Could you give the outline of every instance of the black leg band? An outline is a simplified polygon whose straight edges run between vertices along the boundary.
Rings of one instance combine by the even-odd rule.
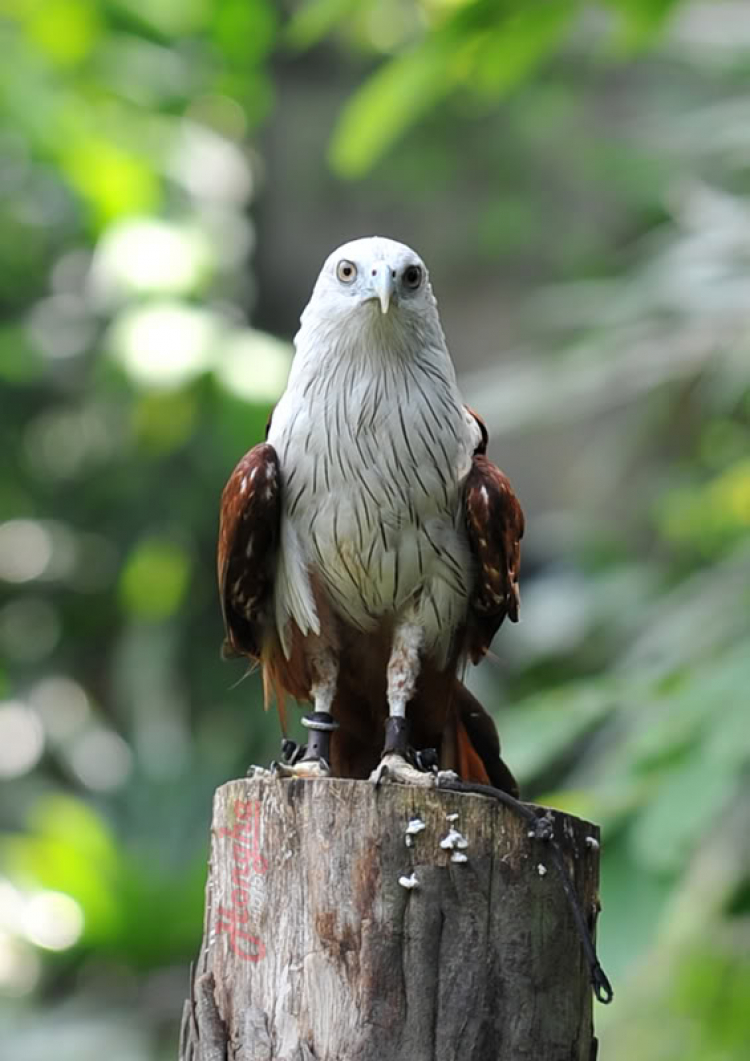
[[[307,744],[307,749],[304,757],[306,761],[323,759],[327,764],[330,760],[330,734],[340,726],[328,712],[311,712],[302,717],[302,723],[310,732]]]
[[[386,722],[385,733],[385,742],[383,752],[383,756],[390,754],[396,754],[406,758],[409,750],[408,743],[409,726],[405,718],[390,715]]]

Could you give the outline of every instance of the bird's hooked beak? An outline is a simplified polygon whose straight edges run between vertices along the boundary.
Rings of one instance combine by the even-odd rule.
[[[372,267],[371,276],[371,285],[372,297],[377,298],[380,303],[382,314],[386,314],[388,312],[393,294],[395,290],[395,285],[391,269],[387,262],[380,262]]]

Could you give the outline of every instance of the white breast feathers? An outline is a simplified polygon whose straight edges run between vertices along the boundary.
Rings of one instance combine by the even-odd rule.
[[[277,588],[277,623],[284,643],[287,620],[292,617],[303,632],[319,630],[306,571],[311,567],[318,573],[340,615],[359,629],[372,629],[382,616],[410,609],[425,630],[425,644],[442,654],[448,650],[451,634],[464,617],[470,587],[471,563],[465,539],[460,491],[476,441],[454,385],[433,373],[431,364],[385,365],[373,373],[371,364],[351,365],[328,377],[322,374],[288,390],[275,413],[269,438],[279,454],[283,479],[284,511]]]

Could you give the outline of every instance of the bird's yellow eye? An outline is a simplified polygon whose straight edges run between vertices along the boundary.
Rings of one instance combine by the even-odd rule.
[[[345,284],[350,284],[355,280],[357,273],[357,269],[354,263],[343,258],[337,265],[336,273],[338,280]]]
[[[417,264],[411,264],[405,269],[403,275],[403,283],[406,288],[412,290],[416,290],[421,284],[423,276],[423,271]]]

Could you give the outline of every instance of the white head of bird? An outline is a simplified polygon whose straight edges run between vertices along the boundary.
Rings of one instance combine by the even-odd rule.
[[[365,237],[345,243],[326,259],[314,287],[311,298],[301,317],[301,327],[295,341],[298,350],[313,342],[318,348],[333,340],[339,353],[342,343],[354,348],[372,348],[383,353],[406,353],[423,345],[445,349],[445,341],[426,267],[419,255],[408,246],[385,237]]]

